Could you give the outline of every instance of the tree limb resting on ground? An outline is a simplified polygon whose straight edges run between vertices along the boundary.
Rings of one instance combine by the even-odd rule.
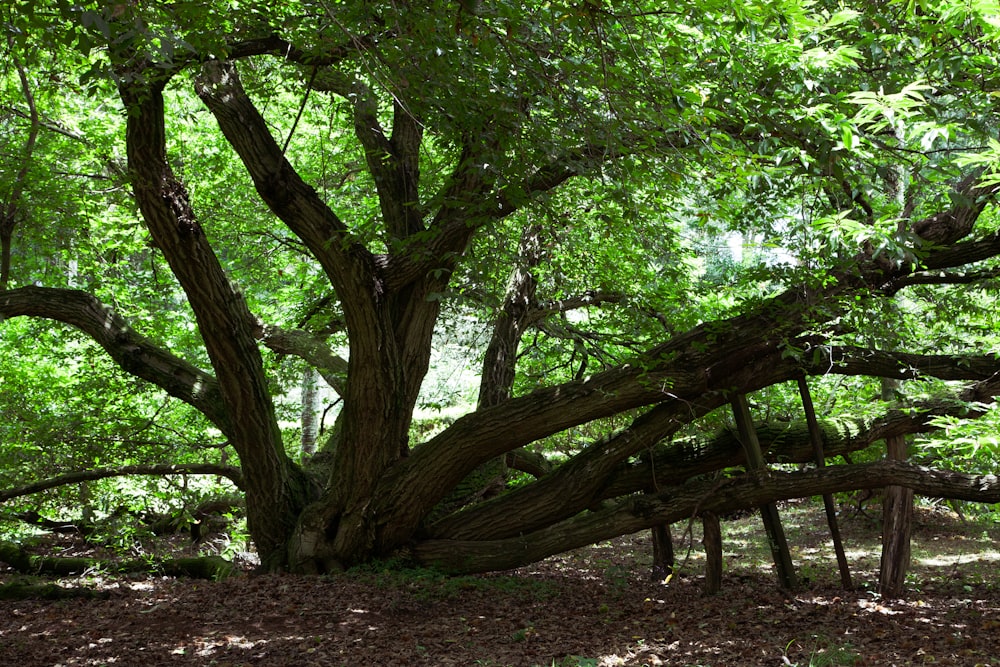
[[[0,490],[0,503],[14,498],[29,495],[61,486],[111,477],[137,475],[157,476],[176,475],[215,475],[228,478],[238,488],[243,489],[243,472],[237,467],[212,464],[152,464],[148,465],[137,465],[72,472],[12,489]]]
[[[691,483],[650,495],[638,495],[607,503],[603,509],[583,513],[560,523],[526,534],[499,540],[427,540],[416,544],[409,553],[419,562],[457,574],[502,570],[526,565],[552,555],[621,535],[683,520],[707,512],[719,514],[782,500],[894,485],[913,489],[919,495],[987,503],[1000,502],[1000,479],[993,475],[972,475],[928,468],[895,461],[884,461],[878,463],[834,466],[791,473],[771,472],[764,475]]]
[[[79,574],[91,570],[101,570],[117,572],[154,572],[169,576],[180,576],[209,579],[221,579],[237,574],[237,568],[230,562],[219,556],[188,557],[150,560],[142,559],[120,562],[115,562],[92,558],[76,557],[52,557],[30,554],[18,545],[0,540],[0,561],[5,562],[16,570],[24,574],[40,574],[62,576]]]

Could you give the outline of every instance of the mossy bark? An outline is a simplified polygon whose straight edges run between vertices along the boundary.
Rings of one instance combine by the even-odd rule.
[[[121,573],[132,572],[142,572],[155,573],[171,576],[210,579],[221,579],[235,575],[240,571],[230,562],[218,556],[204,556],[146,560],[140,559],[119,562],[83,557],[55,557],[32,554],[19,545],[10,542],[0,541],[0,559],[22,574],[36,575],[67,576],[77,575],[93,570]]]

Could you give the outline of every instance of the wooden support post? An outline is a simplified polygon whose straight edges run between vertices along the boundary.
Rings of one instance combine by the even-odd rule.
[[[890,486],[884,489],[883,506],[882,553],[880,569],[879,592],[884,598],[899,598],[904,595],[905,579],[910,560],[910,543],[912,528],[913,502],[913,490],[902,487]],[[907,457],[907,449],[905,437],[901,435],[886,438],[886,459],[891,460],[905,461]],[[887,401],[897,400],[900,383],[898,380],[882,378],[882,400]]]
[[[650,575],[652,580],[662,581],[674,573],[675,560],[670,524],[661,524],[651,528],[652,552],[653,561]],[[651,483],[651,488],[646,492],[653,493],[659,490],[656,483],[655,468],[653,464],[652,451],[648,450],[642,457],[642,460],[650,464],[650,468],[653,473]]]
[[[769,503],[759,508],[767,535],[769,545],[779,578],[779,585],[786,590],[794,590],[799,585],[777,508],[776,503]],[[740,439],[746,454],[748,472],[752,475],[766,474],[766,464],[751,417],[747,400],[745,394],[738,394],[732,400],[732,408],[739,432]]]
[[[824,494],[823,498],[827,520],[830,530],[842,583],[844,590],[852,590],[853,586],[846,555],[839,531],[835,506],[832,494]],[[825,456],[823,450],[823,440],[806,378],[803,376],[798,379],[798,385],[802,404],[805,412],[808,429],[813,446],[816,465],[821,468],[825,466]]]
[[[910,543],[912,528],[913,502],[914,493],[912,489],[896,486],[885,487],[883,502],[882,551],[880,570],[879,593],[885,598],[899,598],[904,595],[906,575],[910,560]],[[903,461],[907,458],[905,435],[886,438],[887,459]]]
[[[653,553],[652,578],[656,580],[662,580],[674,573],[675,559],[670,528],[668,524],[654,526],[651,530]]]
[[[722,551],[721,528],[718,516],[710,512],[701,513],[703,528],[703,544],[706,556],[706,576],[704,590],[704,595],[713,595],[721,591],[722,572],[723,566]]]

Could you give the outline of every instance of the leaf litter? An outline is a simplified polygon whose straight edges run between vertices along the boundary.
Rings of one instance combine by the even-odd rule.
[[[878,571],[878,530],[875,522],[856,517],[842,524],[857,589],[841,591],[834,558],[825,537],[821,511],[798,509],[788,534],[804,586],[794,593],[780,591],[767,563],[759,522],[752,517],[724,523],[726,570],[720,595],[702,596],[702,560],[697,529],[681,538],[682,526],[673,526],[680,571],[667,582],[649,579],[651,544],[645,533],[585,548],[506,573],[451,579],[427,570],[402,571],[371,566],[336,576],[248,575],[217,582],[154,578],[89,578],[65,583],[106,589],[106,599],[0,601],[0,665],[35,666],[126,665],[305,666],[409,665],[584,666],[665,665],[729,667],[735,665],[913,665],[1000,666],[1000,576],[987,552],[995,532],[971,539],[983,529],[939,512],[919,514],[907,600],[883,600],[874,592]],[[0,584],[15,576],[0,569]]]

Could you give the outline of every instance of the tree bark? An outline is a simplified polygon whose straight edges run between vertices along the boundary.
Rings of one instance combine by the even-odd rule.
[[[208,62],[199,77],[195,88],[244,164],[263,200],[310,249],[331,281],[343,308],[350,350],[340,432],[323,496],[302,513],[289,542],[293,569],[320,570],[365,560],[379,551],[373,499],[377,482],[408,452],[408,433],[414,405],[430,360],[430,342],[440,303],[430,296],[447,285],[450,259],[401,283],[398,278],[407,268],[371,253],[295,171],[241,85],[236,69],[231,63]],[[375,176],[384,214],[397,236],[422,230],[417,207],[387,200],[400,195],[399,187],[412,194],[417,186],[413,152],[419,145],[419,130],[403,118],[394,123],[392,136],[386,138],[365,100],[358,98],[355,110],[356,130],[379,145],[366,145],[371,160],[375,149],[392,158],[392,164],[378,163]],[[397,106],[395,116],[406,115],[406,110]],[[418,523],[409,526],[412,535]]]
[[[776,569],[780,586],[787,590],[794,590],[798,585],[797,578],[778,511],[775,503],[767,503],[759,507],[769,546]],[[738,394],[732,401],[732,407],[747,460],[747,472],[752,477],[762,477],[768,474],[766,463],[753,425],[748,403],[745,394]]]
[[[311,456],[315,453],[318,435],[318,390],[316,380],[316,372],[309,366],[303,371],[301,385],[301,407],[300,422],[301,426],[300,451],[303,458]]]
[[[429,539],[418,542],[406,552],[419,562],[454,573],[467,573],[509,569],[534,562],[551,555],[617,536],[688,518],[696,513],[712,512],[720,514],[782,500],[860,489],[877,488],[892,484],[906,487],[923,496],[959,499],[985,503],[1000,502],[1000,479],[993,475],[971,475],[888,461],[877,463],[837,466],[792,473],[771,471],[766,478],[754,480],[743,477],[717,482],[694,482],[653,495],[638,495],[616,501],[607,501],[602,509],[584,513],[545,528],[509,538],[474,540]]]
[[[912,489],[901,486],[892,485],[885,489],[883,495],[882,552],[880,565],[879,594],[888,599],[903,597],[905,590],[905,580],[910,561],[910,544],[912,528],[913,504],[914,493]],[[887,452],[887,460],[896,461],[905,461],[907,457],[907,448],[904,436],[894,436],[886,440]]]
[[[655,446],[685,424],[726,403],[722,391],[687,391],[683,383],[692,371],[678,360],[672,387],[676,399],[667,400],[638,417],[627,428],[595,443],[540,480],[448,517],[430,528],[429,536],[453,539],[494,539],[528,532],[572,516],[602,500],[683,483],[687,478],[745,462],[741,446],[731,432],[723,434],[713,442],[677,441],[667,447]],[[589,393],[580,395],[587,383],[544,390],[465,417],[428,444],[451,443],[450,455],[460,457],[465,446],[475,451],[491,451],[493,431],[488,427],[496,423],[497,445],[515,447],[574,424],[573,417],[588,409]],[[954,400],[929,401],[910,412],[893,411],[875,422],[824,420],[825,454],[830,457],[862,448],[892,433],[924,432],[936,428],[930,423],[935,415],[965,413],[964,401],[990,401],[1000,389],[996,379],[997,360],[977,357],[967,365],[937,358],[930,364],[914,358],[914,362],[939,373],[982,380],[957,393]],[[753,361],[728,376],[713,376],[722,388],[742,387],[746,391],[799,377],[802,368],[776,351]],[[759,436],[766,441],[769,460],[780,462],[809,462],[815,456],[806,423],[770,428]],[[600,393],[600,408],[610,407],[627,392],[610,389],[605,381],[623,371],[619,369],[592,377]],[[415,487],[400,485],[386,488],[386,501],[394,495],[432,484],[441,477],[442,469],[427,465],[426,477],[414,478]],[[653,464],[625,461],[652,446]],[[826,373],[831,367],[829,358],[823,358],[815,369]],[[433,451],[422,446],[405,465]],[[895,372],[896,362],[883,364],[886,372]],[[554,415],[548,411],[555,405],[563,408]],[[480,421],[492,417],[486,425]]]
[[[821,468],[826,465],[826,457],[823,446],[823,439],[806,378],[803,376],[798,379],[798,386],[801,400],[805,414],[816,465]],[[824,494],[823,498],[825,511],[834,547],[842,584],[845,590],[849,590],[853,588],[848,564],[843,546],[837,521],[836,511],[832,494]]]
[[[703,512],[701,515],[703,527],[703,544],[706,557],[704,595],[714,595],[721,591],[723,565],[723,552],[720,519],[714,512]]]
[[[299,469],[287,458],[255,337],[256,322],[240,293],[236,291],[222,268],[192,210],[184,186],[174,176],[166,160],[163,83],[150,67],[142,77],[136,77],[134,71],[122,71],[120,94],[127,110],[126,145],[133,190],[148,231],[175,274],[195,315],[209,357],[214,368],[223,403],[229,415],[230,441],[239,455],[245,477],[249,528],[265,567],[277,569],[287,564],[285,549],[298,516],[309,495],[309,485]]]

